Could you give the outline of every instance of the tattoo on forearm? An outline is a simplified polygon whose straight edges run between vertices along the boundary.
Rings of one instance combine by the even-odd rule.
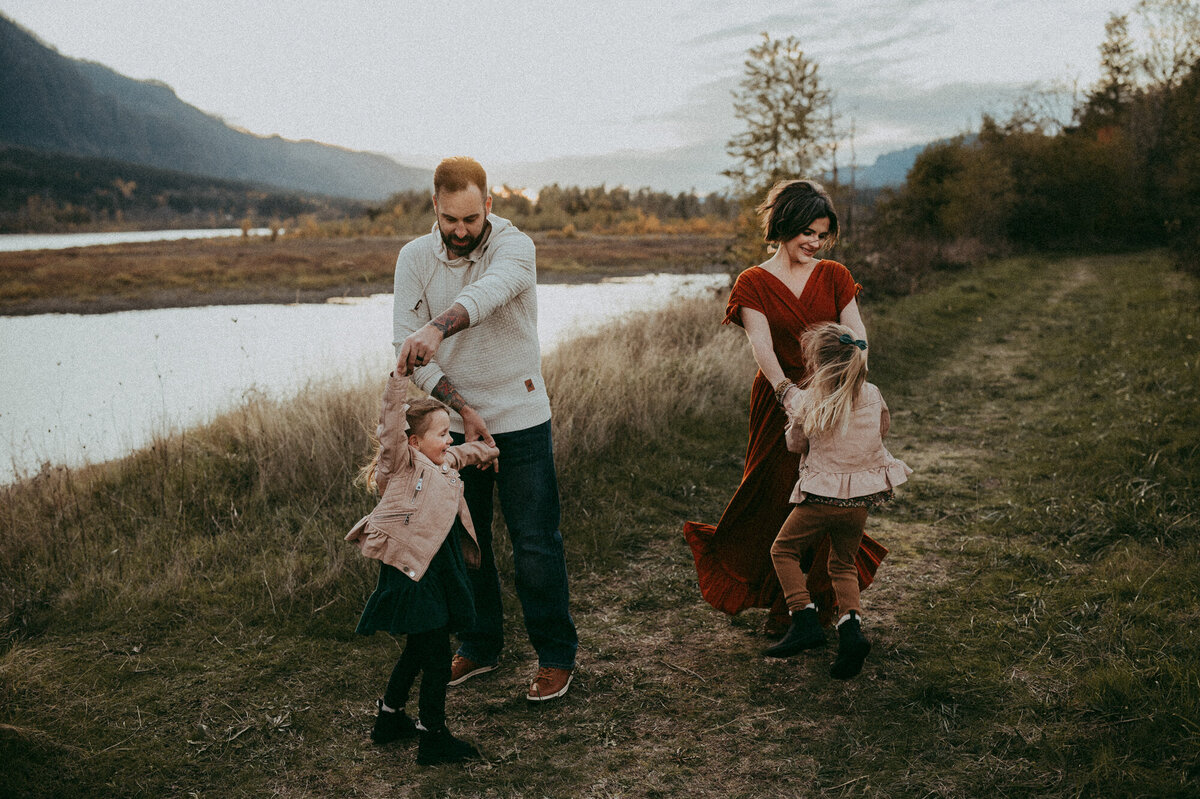
[[[443,376],[435,386],[431,392],[432,396],[447,405],[455,411],[460,412],[467,404],[465,400],[449,380],[447,376]]]
[[[469,314],[460,304],[455,303],[450,308],[433,320],[429,324],[442,333],[444,337],[448,337],[462,330],[466,329],[469,325]]]

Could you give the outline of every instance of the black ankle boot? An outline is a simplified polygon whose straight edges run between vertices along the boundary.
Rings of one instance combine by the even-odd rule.
[[[470,743],[454,737],[445,726],[435,731],[419,731],[417,763],[421,765],[432,765],[459,762],[481,758],[479,751]]]
[[[415,723],[400,709],[391,712],[383,711],[381,699],[376,701],[378,712],[371,735],[371,740],[377,744],[384,744],[396,740],[415,737],[417,733]]]
[[[782,658],[791,656],[803,650],[824,646],[826,642],[825,634],[819,623],[816,609],[809,607],[792,614],[791,626],[782,640],[777,644],[763,651],[766,656]]]
[[[839,643],[838,654],[830,669],[830,677],[837,679],[849,679],[859,674],[865,659],[871,648],[869,641],[862,634],[860,621],[857,611],[850,611],[850,618],[838,625]]]

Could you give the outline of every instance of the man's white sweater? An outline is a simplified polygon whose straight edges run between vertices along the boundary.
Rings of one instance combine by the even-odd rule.
[[[552,414],[542,375],[537,326],[536,267],[534,242],[505,219],[489,214],[491,229],[486,241],[468,255],[457,259],[448,254],[435,223],[431,233],[407,243],[397,257],[394,288],[394,345],[398,357],[404,339],[457,302],[468,311],[470,327],[443,340],[433,362],[415,370],[412,381],[429,393],[445,375],[461,395],[481,416],[492,434],[522,430],[547,422]],[[451,416],[451,429],[462,433],[462,419],[456,413]]]

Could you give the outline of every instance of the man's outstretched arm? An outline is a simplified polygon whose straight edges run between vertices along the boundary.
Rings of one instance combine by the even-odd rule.
[[[455,302],[450,308],[405,338],[399,354],[397,367],[403,374],[410,374],[414,368],[428,364],[433,360],[440,345],[444,339],[471,326],[469,314],[461,304]]]

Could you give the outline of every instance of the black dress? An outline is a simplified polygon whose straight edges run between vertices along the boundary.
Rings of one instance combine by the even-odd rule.
[[[474,599],[458,536],[467,534],[458,518],[420,581],[414,581],[395,567],[382,563],[377,585],[367,602],[355,632],[368,635],[380,630],[395,634],[421,633],[445,628],[455,632],[470,628],[475,622]]]

